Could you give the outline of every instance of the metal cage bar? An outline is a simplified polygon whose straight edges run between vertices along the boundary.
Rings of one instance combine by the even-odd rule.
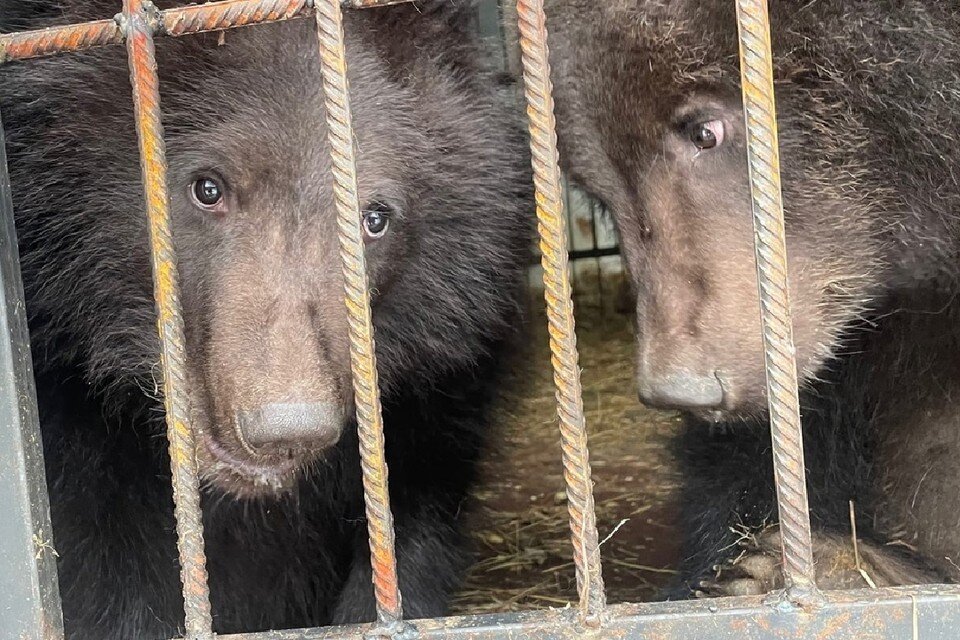
[[[398,625],[403,615],[397,575],[394,526],[390,506],[387,468],[374,339],[357,182],[356,164],[341,8],[338,0],[317,0],[316,15],[325,99],[326,119],[332,164],[333,182],[349,329],[350,351],[372,571],[378,618],[384,625]]]
[[[179,36],[204,32],[225,30],[249,25],[281,21],[311,15],[316,0],[220,0],[222,1],[161,10],[151,29],[159,35]],[[91,22],[53,27],[42,30],[0,35],[0,62],[26,59],[124,42],[125,34],[117,19],[106,19]],[[342,0],[343,7],[368,8],[406,3],[413,0]]]
[[[19,640],[61,640],[64,634],[57,578],[56,555],[54,551],[32,364],[5,150],[5,139],[0,122],[0,428],[0,534],[0,638],[15,638]]]
[[[822,607],[813,615],[795,608],[770,607],[764,597],[730,598],[649,604],[630,604],[609,606],[603,629],[584,629],[579,623],[579,612],[571,609],[555,609],[513,614],[454,617],[417,622],[417,640],[609,640],[613,639],[714,640],[782,640],[795,639],[824,640],[955,640],[960,623],[960,587],[930,587],[868,590],[827,593]],[[372,628],[369,624],[313,630],[296,630],[222,636],[218,640],[368,640]]]
[[[545,15],[542,0],[518,0],[517,5],[524,84],[529,124],[545,292],[561,439],[563,461],[581,614],[584,623],[594,627],[600,625],[605,605],[605,598],[582,394],[569,270],[569,261],[556,134]]]
[[[797,368],[792,328],[778,142],[773,80],[773,68],[767,0],[736,0],[744,114],[748,141],[748,160],[753,212],[755,250],[766,373],[766,379],[782,548],[783,570],[788,591],[794,598],[809,598],[815,592],[815,569],[813,560],[798,392]]]
[[[254,24],[280,21],[307,15],[314,0],[224,0],[222,1],[158,11],[151,24],[151,34],[178,36],[203,32],[223,30]],[[0,62],[28,59],[70,51],[75,51],[112,44],[124,43],[125,33],[118,18],[77,24],[53,27],[42,30],[0,35]]]
[[[147,217],[148,216],[153,279],[158,318],[164,399],[172,477],[174,505],[184,602],[186,635],[191,640],[206,640],[213,637],[212,618],[206,567],[194,433],[190,425],[185,376],[186,362],[184,329],[167,189],[167,168],[160,110],[159,82],[152,27],[159,18],[151,4],[143,0],[124,0],[122,27],[125,32]]]

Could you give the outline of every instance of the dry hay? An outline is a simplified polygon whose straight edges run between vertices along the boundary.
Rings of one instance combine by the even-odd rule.
[[[521,353],[498,411],[498,449],[484,463],[482,484],[474,493],[469,529],[476,552],[476,562],[454,604],[455,613],[481,613],[563,606],[577,598],[561,463],[554,393],[542,299],[537,297],[531,306],[532,338],[527,353]],[[580,277],[586,295],[577,295],[577,318],[585,405],[596,494],[598,527],[603,546],[604,575],[610,602],[647,601],[669,577],[678,552],[674,530],[678,476],[666,447],[680,426],[676,415],[647,410],[637,401],[633,383],[633,341],[630,318],[614,311],[617,283],[603,279],[603,297],[596,295],[599,286]]]

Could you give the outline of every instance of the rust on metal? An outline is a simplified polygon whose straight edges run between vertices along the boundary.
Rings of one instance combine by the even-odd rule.
[[[418,640],[621,640],[637,638],[648,640],[788,640],[848,640],[852,638],[890,639],[955,640],[960,623],[960,589],[955,586],[930,586],[825,593],[822,608],[813,616],[797,608],[770,607],[761,596],[654,603],[611,605],[608,610],[609,616],[602,629],[584,629],[578,624],[577,611],[569,609],[552,609],[509,614],[451,617],[417,622]],[[371,632],[370,624],[312,630],[280,631],[220,636],[218,640],[366,640]]]
[[[583,405],[568,265],[566,221],[564,216],[547,41],[546,21],[542,0],[519,0],[517,4],[524,83],[529,122],[544,282],[551,350],[561,435],[562,452],[581,614],[584,622],[592,626],[599,624],[605,607],[605,600]]]
[[[124,38],[123,31],[116,20],[108,19],[79,24],[55,27],[41,30],[27,31],[0,35],[0,63],[10,61],[46,56],[61,52],[81,50],[105,45],[122,43]]]
[[[789,294],[787,261],[773,77],[773,69],[767,0],[737,0],[737,10],[743,103],[748,141],[748,156],[755,237],[755,247],[775,475],[778,501],[785,583],[795,599],[809,599],[815,595],[815,570],[813,561],[799,404],[797,370]]]
[[[316,14],[328,135],[331,151],[333,182],[349,329],[350,350],[372,571],[379,620],[381,624],[397,624],[402,618],[401,598],[398,585],[395,551],[395,539],[388,487],[388,477],[369,291],[367,277],[358,193],[353,132],[341,7],[339,0],[316,0]]]
[[[372,8],[415,2],[417,0],[343,0],[342,5],[349,8],[361,9]]]
[[[218,31],[256,24],[275,22],[310,16],[314,11],[315,0],[221,0],[221,1],[164,10],[150,20],[148,26],[155,35],[181,36],[205,32]],[[122,14],[116,18],[0,35],[0,63],[16,60],[21,60],[121,43],[125,36]],[[406,3],[414,0],[344,0],[344,6],[361,9]]]
[[[309,10],[314,0],[229,0],[168,10],[161,13],[161,22],[164,34],[179,36],[196,33],[224,30],[244,26],[262,23],[282,21],[309,15]]]
[[[212,639],[212,623],[203,540],[198,474],[194,435],[188,423],[189,409],[186,395],[184,331],[166,183],[167,170],[160,112],[159,82],[153,37],[149,23],[156,17],[152,5],[144,0],[123,0],[123,12],[146,207],[149,224],[151,251],[161,353],[164,399],[171,464],[173,492],[185,610],[185,627],[189,640]]]

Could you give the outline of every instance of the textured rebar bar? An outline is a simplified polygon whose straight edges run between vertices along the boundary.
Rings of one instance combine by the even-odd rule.
[[[227,29],[260,23],[281,21],[308,15],[312,0],[227,0],[227,1],[183,7],[162,12],[161,22],[165,33],[174,36]]]
[[[27,31],[0,35],[0,63],[45,56],[67,51],[74,51],[123,42],[124,38],[123,32],[116,20],[108,19],[98,21],[50,28],[41,30]]]
[[[146,0],[123,0],[123,14],[144,189],[146,209],[149,225],[155,296],[157,305],[165,406],[185,613],[185,627],[188,640],[207,640],[213,638],[208,584],[206,571],[194,435],[188,423],[189,414],[185,376],[185,341],[167,191],[167,170],[160,112],[159,82],[151,24],[156,18],[155,8]]]
[[[524,82],[530,133],[546,303],[560,427],[563,461],[581,612],[584,621],[592,625],[598,624],[605,606],[605,599],[586,431],[568,266],[567,237],[563,207],[547,40],[546,23],[542,0],[518,0],[517,5]]]
[[[224,0],[217,2],[169,9],[159,12],[159,18],[150,25],[157,35],[180,36],[204,32],[225,30],[254,24],[280,21],[309,16],[313,11],[314,0]],[[116,20],[105,19],[97,21],[8,34],[0,34],[0,63],[16,60],[20,60],[120,43],[124,41],[124,32]],[[343,5],[355,8],[369,8],[409,2],[414,0],[344,0]]]
[[[373,8],[414,2],[417,0],[342,0],[341,4],[345,7],[358,9]]]
[[[783,566],[786,586],[799,596],[815,588],[815,571],[813,562],[798,394],[798,383],[789,294],[784,220],[780,176],[779,144],[777,131],[769,18],[767,0],[737,0],[737,10],[743,103],[748,141],[748,156],[755,235],[755,245],[771,430],[782,545]]]
[[[349,328],[350,350],[372,570],[379,622],[386,624],[398,622],[402,616],[401,598],[398,585],[395,552],[395,540],[388,488],[388,475],[379,392],[372,318],[366,269],[357,182],[353,133],[341,8],[339,0],[316,0],[316,13],[329,143],[331,147],[333,182]]]

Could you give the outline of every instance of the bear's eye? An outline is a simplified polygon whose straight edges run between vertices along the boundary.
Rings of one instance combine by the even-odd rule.
[[[720,120],[712,120],[707,122],[702,122],[692,123],[688,126],[687,133],[689,138],[699,150],[705,150],[712,149],[718,146],[723,142],[725,135],[724,123]]]
[[[191,189],[191,195],[195,203],[201,208],[208,210],[222,210],[224,206],[225,191],[220,181],[212,177],[205,176],[197,179],[193,182]]]
[[[390,218],[393,213],[392,207],[380,201],[372,201],[362,208],[363,221],[363,228],[366,239],[375,240],[384,236],[389,228]]]

